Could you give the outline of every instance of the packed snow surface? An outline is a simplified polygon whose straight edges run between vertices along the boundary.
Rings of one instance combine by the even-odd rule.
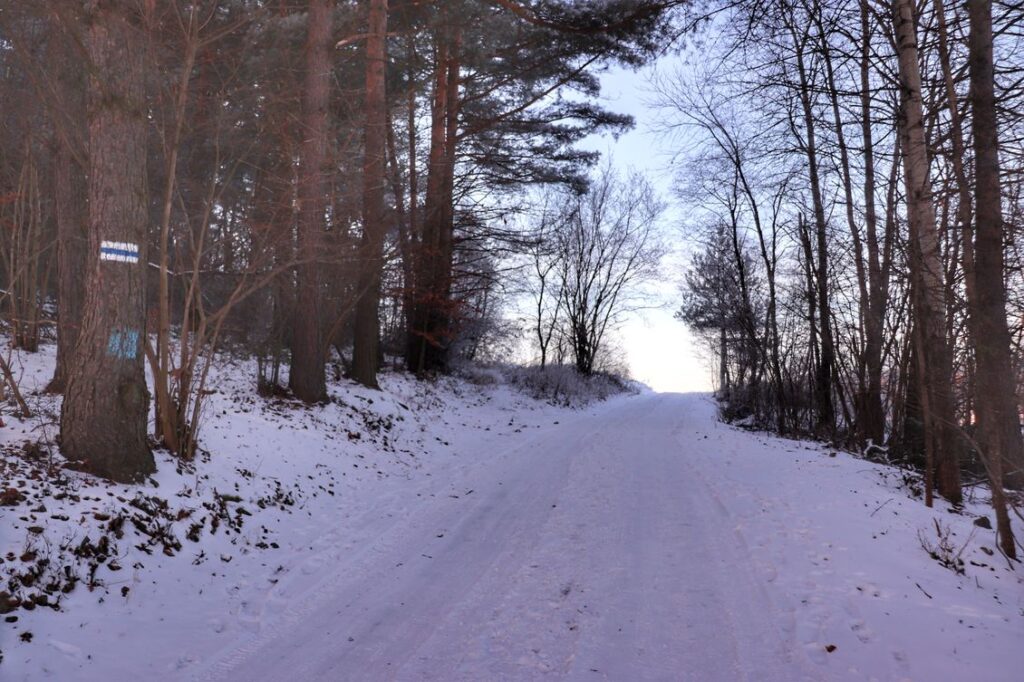
[[[335,384],[336,401],[324,407],[271,409],[261,398],[230,411],[242,387],[222,388],[203,443],[214,454],[193,473],[177,473],[165,458],[157,478],[167,495],[191,479],[193,494],[173,504],[196,505],[204,489],[225,488],[245,470],[236,494],[253,513],[233,536],[205,533],[174,556],[139,554],[125,541],[123,568],[91,592],[80,586],[63,600],[60,612],[38,607],[3,629],[2,680],[682,680],[1020,680],[1024,664],[1024,582],[994,550],[994,534],[971,523],[987,509],[976,499],[963,514],[912,499],[898,471],[813,445],[751,433],[717,422],[714,404],[706,396],[641,393],[574,410],[536,403],[500,385],[480,386],[451,381],[426,386],[392,375],[381,393]],[[922,540],[936,546],[943,528],[962,556],[964,576],[942,566],[922,548]],[[255,507],[250,503],[271,482],[297,492],[295,505]],[[22,549],[25,522],[1,511],[0,540]],[[368,414],[392,415],[386,444]],[[130,497],[132,487],[110,487]]]

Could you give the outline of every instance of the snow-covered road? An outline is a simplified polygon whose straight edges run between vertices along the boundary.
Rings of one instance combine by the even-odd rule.
[[[679,445],[689,438],[692,405],[680,397],[650,396],[623,402],[595,417],[581,418],[516,447],[467,475],[460,497],[438,497],[388,527],[369,548],[336,564],[338,582],[317,591],[317,605],[281,630],[229,658],[221,670],[228,679],[366,679],[444,680],[527,679],[547,671],[589,679],[679,679],[686,670],[696,679],[764,673],[766,664],[776,665],[786,647],[775,630],[761,630],[778,618],[750,568],[749,552],[734,536],[720,499],[694,475],[691,459]]]
[[[578,680],[737,680],[908,679],[1013,679],[1024,663],[1020,649],[1004,650],[1024,629],[1001,611],[979,614],[974,596],[964,606],[956,577],[933,563],[918,546],[892,547],[880,525],[925,524],[934,512],[902,498],[866,523],[879,491],[860,492],[869,464],[797,444],[744,433],[715,422],[712,404],[702,396],[647,394],[614,401],[545,429],[501,452],[481,453],[453,484],[422,492],[413,505],[357,520],[370,540],[317,555],[314,564],[283,579],[268,600],[280,613],[250,639],[200,668],[199,679],[258,680],[524,680],[542,677]],[[1021,585],[1005,577],[1007,613],[1020,612]],[[315,586],[299,585],[305,576],[323,576]],[[326,537],[323,547],[339,547],[336,538]]]

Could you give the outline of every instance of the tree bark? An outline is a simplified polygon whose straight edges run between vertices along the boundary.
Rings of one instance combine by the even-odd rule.
[[[139,481],[156,469],[146,438],[148,402],[143,364],[142,342],[146,332],[145,282],[147,206],[146,139],[147,128],[143,55],[136,28],[130,24],[130,11],[122,2],[103,2],[91,11],[85,41],[89,60],[88,113],[90,146],[89,165],[89,250],[94,254],[100,253],[104,241],[134,245],[138,252],[136,260],[91,258],[82,329],[61,413],[61,447],[67,459],[80,462],[87,471],[118,481]]]
[[[60,100],[54,104],[53,118],[55,127],[53,191],[57,236],[57,296],[59,312],[57,319],[57,355],[54,375],[47,387],[48,392],[63,393],[74,363],[74,353],[81,326],[85,289],[83,285],[87,278],[90,252],[88,238],[88,188],[84,163],[86,149],[80,137],[86,129],[86,91],[85,76],[77,51],[68,47],[73,44],[63,22],[56,18],[53,23],[52,53]]]
[[[324,241],[326,207],[325,176],[328,142],[328,111],[331,86],[330,43],[332,34],[333,0],[310,0],[307,23],[307,37],[301,119],[302,136],[298,193],[299,215],[297,230],[297,251],[299,263],[296,269],[297,296],[292,329],[289,387],[295,396],[306,403],[315,403],[326,399],[326,345],[323,339],[321,276],[319,262]]]
[[[976,363],[976,402],[981,450],[989,473],[1001,547],[1008,557],[1016,557],[1016,549],[1002,488],[1005,479],[1019,484],[1022,474],[1021,459],[1023,450],[1011,352],[1011,339],[1007,323],[1004,277],[1003,230],[997,109],[994,85],[993,42],[991,0],[969,0],[967,4],[970,24],[968,41],[973,140],[975,159],[975,185],[976,207],[974,295],[969,302]]]
[[[911,289],[914,300],[915,323],[918,327],[922,390],[922,404],[927,404],[925,423],[934,446],[934,471],[927,475],[934,478],[937,491],[950,502],[959,503],[962,498],[959,467],[960,435],[956,424],[952,393],[952,355],[945,333],[946,307],[939,235],[934,210],[927,144],[925,136],[914,6],[913,0],[893,0],[892,9],[901,88],[901,115],[902,157],[906,187],[911,259]]]
[[[365,386],[377,388],[377,373],[379,361],[379,307],[383,261],[383,246],[385,230],[385,160],[387,119],[386,114],[386,85],[385,80],[387,20],[388,6],[387,0],[369,0],[369,15],[366,44],[366,74],[363,181],[363,227],[361,273],[357,290],[359,298],[356,306],[352,378]]]

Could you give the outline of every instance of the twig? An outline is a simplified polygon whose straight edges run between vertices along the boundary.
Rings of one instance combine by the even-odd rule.
[[[896,498],[890,498],[874,509],[869,516],[873,517],[873,516],[887,504],[895,499]]]
[[[24,420],[30,418],[32,414],[20,391],[7,360],[0,356],[0,370],[21,410],[21,416]]]

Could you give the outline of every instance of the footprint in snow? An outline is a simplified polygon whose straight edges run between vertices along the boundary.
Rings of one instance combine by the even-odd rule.
[[[860,642],[865,644],[869,643],[872,639],[873,632],[869,629],[863,620],[858,620],[851,623],[850,627],[851,631],[855,634]]]

